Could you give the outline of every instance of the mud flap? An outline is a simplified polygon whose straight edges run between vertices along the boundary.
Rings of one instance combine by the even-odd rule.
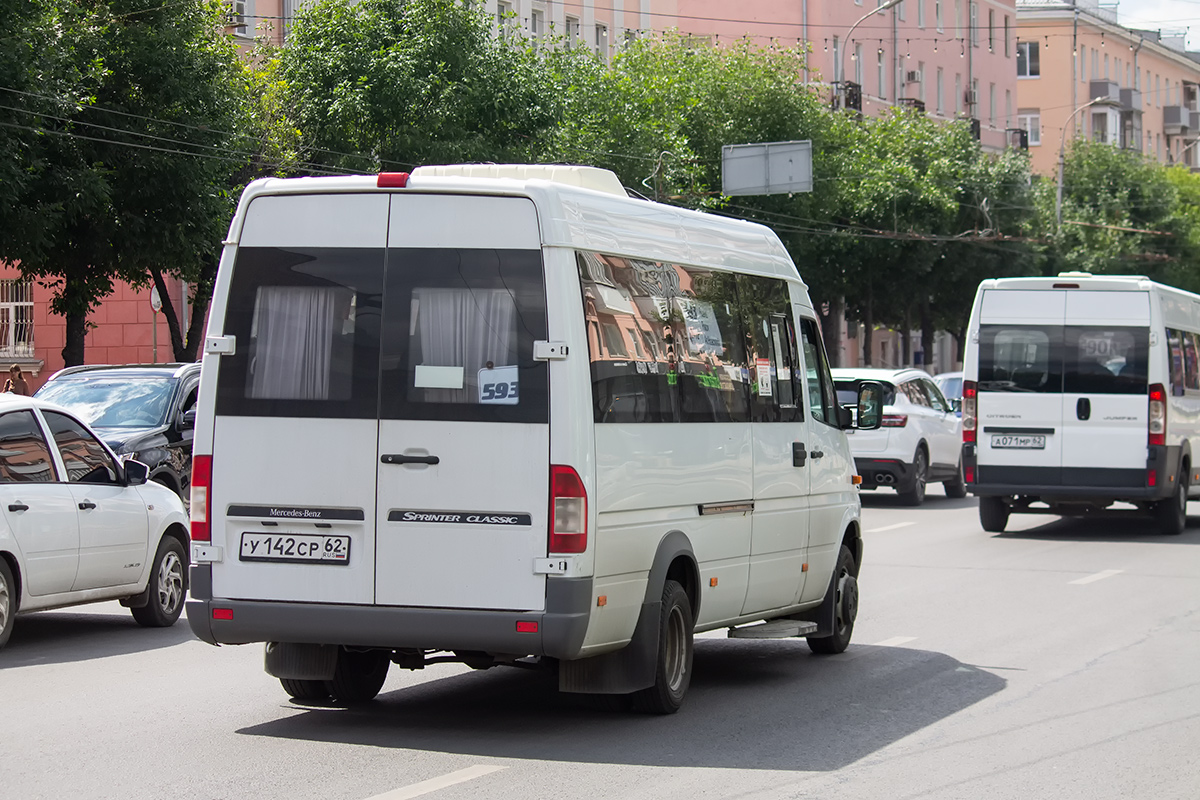
[[[789,615],[787,619],[812,622],[817,625],[817,629],[814,633],[806,634],[806,638],[826,638],[834,635],[836,628],[836,614],[835,601],[836,597],[835,582],[837,578],[837,568],[832,573],[826,594],[819,606],[797,614]]]
[[[596,694],[628,694],[654,685],[658,653],[659,620],[661,613],[661,601],[644,602],[630,643],[620,650],[588,658],[559,662],[559,691],[573,693]]]
[[[335,645],[325,645],[267,642],[265,648],[264,669],[272,677],[296,680],[333,680],[339,647]]]

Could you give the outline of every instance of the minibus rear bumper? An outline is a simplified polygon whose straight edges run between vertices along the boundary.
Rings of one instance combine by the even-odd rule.
[[[189,626],[198,638],[211,644],[242,644],[256,642],[283,642],[394,649],[465,650],[497,654],[547,656],[566,659],[578,656],[587,630],[592,594],[592,578],[556,578],[547,578],[546,610],[532,612],[403,607],[250,600],[190,599],[186,605]],[[201,597],[211,585],[211,566],[198,564],[191,569],[193,598]]]
[[[964,470],[974,479],[967,486],[969,492],[977,496],[1012,496],[1035,497],[1051,504],[1078,502],[1126,501],[1131,502],[1159,501],[1173,496],[1182,454],[1182,447],[1154,445],[1148,447],[1146,468],[1062,467],[1022,467],[979,464],[973,445],[963,445]]]

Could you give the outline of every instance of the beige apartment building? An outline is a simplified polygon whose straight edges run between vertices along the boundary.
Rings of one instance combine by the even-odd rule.
[[[1165,164],[1185,164],[1196,168],[1200,161],[1195,145],[1200,139],[1200,55],[1185,50],[1183,32],[1172,34],[1126,28],[1118,24],[1115,11],[1092,0],[1017,0],[1017,126],[1027,131],[1034,172],[1049,175],[1056,171],[1060,148],[1076,135],[1141,152]]]

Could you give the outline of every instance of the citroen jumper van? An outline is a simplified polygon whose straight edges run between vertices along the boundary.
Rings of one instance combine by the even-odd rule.
[[[879,427],[881,388],[865,386],[856,418],[838,405],[807,288],[777,237],[765,227],[629,198],[612,172],[580,167],[464,166],[356,177],[256,181],[245,190],[223,251],[208,323],[194,445],[190,624],[199,638],[214,644],[266,642],[266,668],[294,698],[362,701],[377,695],[391,663],[410,669],[450,659],[477,667],[538,661],[554,667],[562,691],[630,694],[647,711],[677,710],[691,679],[693,632],[727,628],[738,637],[804,636],[815,653],[841,653],[850,641],[857,608],[862,545],[858,499],[845,429]]]
[[[980,497],[980,522],[985,531],[1003,532],[1011,513],[1087,514],[1106,510],[1118,503],[1129,503],[1155,518],[1162,533],[1177,534],[1185,529],[1187,502],[1198,486],[1193,440],[1200,446],[1200,297],[1136,276],[1095,276],[1085,273],[1061,273],[1057,278],[1016,278],[984,281],[979,287],[971,316],[964,366],[963,403],[964,472],[970,491]]]

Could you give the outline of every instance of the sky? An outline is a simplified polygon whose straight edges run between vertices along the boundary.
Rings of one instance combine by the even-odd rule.
[[[1168,31],[1180,31],[1187,30],[1187,44],[1189,50],[1200,50],[1200,0],[1122,0],[1117,7],[1119,23],[1126,27]]]

